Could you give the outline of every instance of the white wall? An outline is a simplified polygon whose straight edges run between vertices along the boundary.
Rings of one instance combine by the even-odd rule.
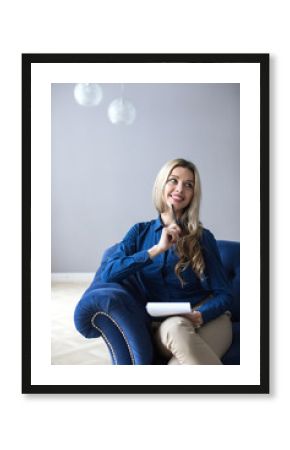
[[[110,102],[120,95],[121,89],[118,84],[101,84],[104,96],[101,104],[96,107],[82,107],[75,102],[73,95],[74,84],[52,84],[52,272],[94,272],[106,247],[120,240],[126,232],[134,223],[155,218],[157,214],[152,204],[151,192],[154,180],[159,169],[167,160],[181,157],[194,161],[200,172],[202,183],[201,219],[204,225],[212,230],[217,239],[239,240],[240,208],[239,195],[240,157],[240,84],[125,84],[124,95],[132,101],[137,110],[137,119],[131,126],[111,124],[107,116],[107,109]]]

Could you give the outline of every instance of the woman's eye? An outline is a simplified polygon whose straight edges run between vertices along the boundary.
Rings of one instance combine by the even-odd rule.
[[[169,180],[168,178],[168,183],[174,184],[178,184],[178,180],[174,178],[170,178]],[[185,188],[188,189],[193,189],[193,184],[189,182],[190,183],[184,183]]]

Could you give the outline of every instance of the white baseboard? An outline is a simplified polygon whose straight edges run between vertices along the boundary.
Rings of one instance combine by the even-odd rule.
[[[51,276],[51,281],[54,282],[83,282],[85,283],[90,282],[93,280],[95,273],[52,273]]]

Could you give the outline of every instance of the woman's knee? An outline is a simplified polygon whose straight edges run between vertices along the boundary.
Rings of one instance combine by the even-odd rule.
[[[166,319],[161,323],[160,328],[166,332],[179,330],[178,329],[182,326],[182,327],[187,326],[191,326],[192,328],[192,322],[187,318],[180,316],[173,316]]]
[[[168,342],[169,342],[176,337],[180,335],[181,331],[184,331],[185,327],[189,331],[194,333],[195,332],[191,321],[185,317],[177,316],[172,316],[162,322],[159,329],[159,333],[160,339],[163,344],[167,346]]]

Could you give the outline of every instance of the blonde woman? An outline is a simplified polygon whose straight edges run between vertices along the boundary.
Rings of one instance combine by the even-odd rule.
[[[203,227],[199,220],[199,212],[201,193],[200,180],[197,168],[192,162],[181,159],[176,159],[167,162],[158,173],[153,190],[153,200],[159,215],[157,219],[137,224],[132,227],[119,245],[117,250],[106,262],[102,268],[102,279],[106,282],[120,282],[130,275],[135,274],[140,290],[146,301],[155,302],[191,302],[192,313],[168,317],[161,322],[153,324],[152,329],[157,349],[168,360],[168,364],[213,365],[220,365],[222,357],[231,345],[232,337],[232,329],[229,311],[232,299],[231,290],[223,269],[215,239],[212,233]]]

